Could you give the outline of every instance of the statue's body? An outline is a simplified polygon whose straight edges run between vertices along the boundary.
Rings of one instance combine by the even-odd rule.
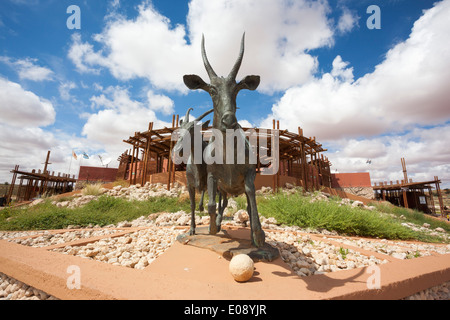
[[[223,148],[222,157],[222,163],[212,163],[207,165],[207,186],[209,199],[208,206],[208,212],[210,216],[210,233],[215,235],[220,229],[223,210],[219,210],[219,215],[216,214],[216,192],[218,188],[224,194],[228,193],[235,196],[245,192],[247,199],[247,209],[250,219],[252,243],[258,247],[265,245],[265,235],[260,223],[256,203],[254,180],[256,176],[256,164],[249,164],[248,157],[250,150],[248,140],[244,137],[240,137],[245,140],[245,164],[238,164],[236,161],[237,151],[243,152],[234,145],[234,155],[235,161],[227,164],[226,153],[227,134],[227,129],[237,130],[241,129],[236,119],[236,96],[241,89],[255,90],[258,86],[260,81],[260,76],[247,76],[237,84],[236,77],[241,64],[244,52],[244,34],[241,41],[241,47],[239,56],[229,75],[225,78],[216,75],[207,58],[204,46],[204,39],[202,39],[202,55],[204,64],[210,79],[210,84],[205,83],[198,75],[185,75],[183,79],[188,88],[193,90],[202,89],[208,92],[212,99],[214,108],[213,129],[218,130],[222,133],[222,142],[211,140],[205,150],[204,156],[214,158],[214,148],[221,144]],[[237,134],[243,134],[241,130]]]
[[[188,157],[186,163],[186,175],[187,187],[190,198],[191,219],[189,235],[194,235],[196,226],[195,221],[195,195],[197,190],[201,195],[199,206],[200,211],[204,210],[203,205],[204,195],[207,190],[207,165],[201,158],[199,161],[195,158],[196,154],[195,135],[197,134],[201,135],[199,130],[206,130],[209,124],[209,120],[199,125],[198,122],[215,110],[212,109],[204,113],[193,121],[189,121],[189,114],[192,108],[189,108],[184,119],[180,122],[181,134],[172,150],[173,155],[180,155],[181,152],[188,152]],[[227,205],[226,195],[222,201],[220,193],[219,195],[219,211],[221,215]],[[201,138],[201,157],[203,152],[208,144]],[[188,143],[190,146],[189,150],[184,150],[184,140],[189,139]],[[198,133],[195,132],[197,129]]]

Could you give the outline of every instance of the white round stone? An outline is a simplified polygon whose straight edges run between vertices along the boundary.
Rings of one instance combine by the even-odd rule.
[[[248,255],[244,254],[238,254],[231,259],[229,266],[229,270],[235,280],[239,282],[244,282],[248,280],[253,276],[254,268],[254,263],[252,259]]]

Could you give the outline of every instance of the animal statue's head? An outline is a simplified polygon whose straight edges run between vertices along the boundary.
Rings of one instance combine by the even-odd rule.
[[[183,78],[184,82],[188,88],[193,90],[202,89],[209,93],[213,101],[214,111],[213,127],[222,131],[229,129],[235,129],[239,128],[236,116],[236,98],[239,91],[243,89],[255,90],[258,86],[260,82],[260,77],[255,75],[247,76],[237,84],[236,77],[243,59],[245,32],[242,37],[240,52],[238,57],[232,69],[226,78],[217,76],[210,64],[207,58],[204,43],[204,38],[202,35],[202,44],[201,48],[203,61],[210,80],[210,84],[208,84],[197,75],[185,75]]]
[[[184,139],[190,139],[191,143],[189,145],[194,147],[194,136],[195,126],[199,126],[198,131],[202,130],[206,130],[209,126],[210,120],[206,121],[199,125],[198,122],[202,120],[206,116],[214,111],[214,109],[207,111],[192,121],[189,121],[189,112],[194,108],[189,108],[186,113],[184,120],[180,120],[180,129],[184,129],[179,131],[179,136],[177,142],[173,148],[173,154],[180,154],[180,156],[183,156],[183,147],[185,146],[183,143]]]

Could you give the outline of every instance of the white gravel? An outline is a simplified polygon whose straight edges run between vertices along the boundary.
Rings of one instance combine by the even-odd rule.
[[[71,225],[66,232],[55,234],[45,231],[0,232],[0,238],[20,244],[35,247],[44,247],[54,245],[62,245],[76,240],[102,236],[110,236],[81,246],[62,246],[52,251],[82,257],[129,268],[142,269],[148,266],[171,246],[179,234],[186,232],[187,228],[178,228],[190,225],[190,214],[183,211],[171,213],[152,214],[148,216],[142,216],[132,221],[126,221],[100,228],[80,228]],[[275,219],[261,217],[261,223],[266,232],[266,241],[280,250],[281,257],[297,275],[301,277],[388,263],[388,258],[408,259],[435,254],[450,254],[450,245],[440,245],[394,241],[383,239],[365,239],[346,237],[337,237],[337,233],[326,230],[315,230],[292,227],[280,226]],[[55,299],[47,294],[0,273],[0,299]],[[141,188],[133,186],[128,188],[117,187],[105,193],[110,195],[133,199],[144,200],[154,196],[176,196],[186,191],[181,187],[167,191],[159,185],[147,185]],[[233,199],[229,199],[229,205],[224,215],[229,217],[222,222],[226,225],[241,226],[248,226],[248,213],[244,210],[237,210],[237,204]],[[408,297],[406,299],[449,299],[449,282]],[[95,198],[84,196],[67,203],[59,202],[59,206],[75,207]],[[209,217],[196,215],[196,225],[209,225]],[[366,251],[378,253],[377,257],[360,253],[357,249],[346,249],[346,246],[360,248]],[[133,229],[125,235],[113,237],[114,233],[137,227],[144,229],[137,231]],[[318,196],[312,198],[316,201],[325,200],[326,196]],[[324,236],[320,241],[312,235]],[[384,260],[379,254],[386,255]],[[427,230],[427,225],[420,227]],[[351,205],[343,201],[343,205]]]
[[[119,237],[107,238],[82,246],[66,246],[62,248],[53,249],[53,251],[92,259],[108,263],[115,265],[139,269],[143,269],[169,248],[175,240],[176,236],[186,231],[179,229],[153,226],[147,229],[134,232]]]
[[[32,287],[22,282],[12,278],[0,272],[0,300],[58,300],[58,299],[38,289]]]

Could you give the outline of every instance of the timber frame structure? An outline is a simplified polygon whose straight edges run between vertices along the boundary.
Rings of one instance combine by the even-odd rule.
[[[72,191],[75,183],[76,183],[75,174],[71,178],[69,174],[64,174],[58,173],[56,176],[54,171],[50,173],[47,169],[49,163],[50,151],[48,151],[43,171],[34,169],[30,172],[19,170],[19,165],[14,166],[16,167],[10,172],[14,174],[6,197],[6,205],[10,204],[14,189],[15,184],[17,179],[20,179],[19,186],[16,197],[16,202],[29,201],[37,196],[58,194]]]
[[[435,187],[439,204],[441,215],[444,215],[444,205],[440,185],[441,182],[437,176],[434,176],[434,180],[419,182],[413,182],[412,179],[408,179],[406,167],[405,159],[401,157],[404,179],[395,183],[393,181],[387,182],[380,182],[377,186],[377,183],[372,187],[375,194],[375,199],[380,200],[388,201],[395,205],[401,206],[407,208],[416,209],[425,213],[436,215],[436,211],[432,192],[433,184]]]
[[[279,137],[279,171],[273,175],[260,175],[260,169],[265,166],[260,163],[260,157],[257,153],[257,176],[255,182],[257,188],[263,186],[271,186],[274,190],[288,183],[302,187],[306,190],[319,190],[322,186],[331,187],[330,161],[322,153],[326,151],[321,144],[316,141],[315,137],[304,137],[302,128],[298,127],[298,133],[293,133],[286,130],[280,130],[279,121],[273,120],[273,130],[277,130]],[[180,173],[185,171],[185,164],[174,165],[170,156],[172,149],[176,142],[171,140],[172,134],[179,126],[179,116],[172,115],[172,127],[166,127],[159,129],[153,129],[153,122],[149,123],[148,130],[144,132],[137,132],[123,142],[132,145],[131,149],[125,151],[118,159],[120,164],[117,175],[117,180],[127,180],[131,184],[139,184],[143,185],[147,182],[153,183],[160,182],[167,185],[168,190],[176,181],[185,184],[185,175]],[[245,131],[254,130],[259,138],[266,134],[267,148],[271,151],[271,143],[274,132],[268,129],[252,128],[241,128]],[[203,132],[207,137],[210,132],[210,128]]]

